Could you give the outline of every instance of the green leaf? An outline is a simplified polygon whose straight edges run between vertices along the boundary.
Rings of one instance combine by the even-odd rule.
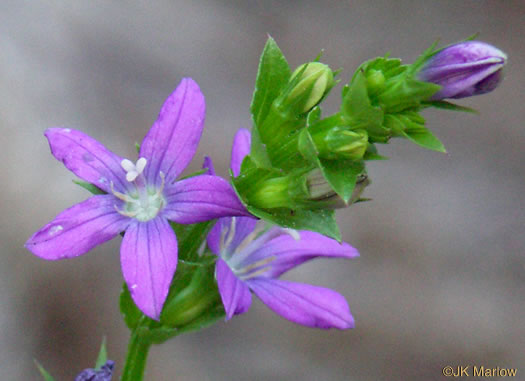
[[[267,41],[260,59],[257,77],[251,106],[250,108],[254,125],[257,127],[261,126],[268,113],[273,102],[277,97],[286,85],[291,75],[291,70],[283,54],[272,37],[269,37]]]
[[[35,363],[40,373],[45,381],[55,381],[55,379],[51,376],[49,372],[46,371],[40,363],[36,360],[34,360]]]
[[[257,167],[266,168],[271,168],[272,165],[268,156],[265,145],[262,143],[259,132],[257,128],[253,128],[251,131],[251,144],[250,157],[253,162]]]
[[[199,254],[198,252],[201,246],[206,240],[207,235],[217,220],[211,220],[200,223],[188,225],[179,224],[172,222],[170,223],[177,237],[179,258],[186,261],[199,261]]]
[[[100,369],[107,361],[107,356],[106,339],[107,338],[103,337],[101,345],[95,366],[95,369]]]
[[[248,210],[255,216],[282,227],[291,228],[297,230],[307,230],[316,232],[335,239],[341,242],[341,235],[335,219],[335,211],[331,210],[309,210],[301,209],[295,210],[283,208],[278,208],[270,210],[264,210],[247,206]]]
[[[321,164],[320,168],[325,178],[335,192],[342,198],[345,203],[348,203],[353,193],[358,176],[364,172],[365,167],[362,161],[358,162],[347,160],[334,160],[320,159]]]
[[[76,184],[87,190],[93,194],[96,195],[107,194],[106,192],[92,184],[81,180],[73,179],[72,181]]]

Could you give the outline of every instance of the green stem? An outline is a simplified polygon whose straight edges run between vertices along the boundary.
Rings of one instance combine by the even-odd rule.
[[[149,341],[142,338],[138,335],[137,330],[140,329],[140,324],[132,333],[130,338],[126,360],[121,378],[121,381],[142,381],[147,359],[148,353],[152,343]]]

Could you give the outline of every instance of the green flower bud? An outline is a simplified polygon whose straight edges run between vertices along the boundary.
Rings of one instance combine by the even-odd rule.
[[[292,201],[289,194],[290,180],[289,176],[279,177],[268,179],[261,183],[258,189],[249,196],[248,204],[265,209],[284,207],[289,207]]]
[[[386,80],[384,74],[379,70],[371,69],[366,73],[367,87],[369,96],[372,96],[378,93],[384,89]]]
[[[283,102],[284,107],[291,106],[297,113],[301,114],[307,112],[320,102],[323,98],[334,85],[334,78],[332,70],[326,65],[318,62],[312,62],[299,66],[292,74],[290,82],[295,84],[288,94]]]
[[[325,151],[320,151],[319,156],[328,159],[340,159],[361,160],[368,146],[368,133],[364,130],[349,130],[339,127],[335,127],[329,131],[323,139]]]
[[[215,282],[213,267],[200,267],[195,270],[188,285],[177,292],[174,298],[169,299],[164,306],[161,317],[161,321],[164,325],[175,328],[181,328],[205,316],[207,312],[215,306],[220,305],[221,301]]]

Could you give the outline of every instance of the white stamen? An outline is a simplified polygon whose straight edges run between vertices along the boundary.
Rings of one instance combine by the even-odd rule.
[[[133,162],[127,159],[123,159],[121,162],[121,165],[123,169],[127,172],[134,171],[135,169],[135,164],[133,164]]]
[[[140,174],[142,173],[147,163],[147,159],[143,157],[142,157],[138,159],[136,165],[135,164],[136,171]]]
[[[143,172],[145,167],[147,163],[147,159],[142,157],[137,160],[136,164],[135,164],[131,161],[127,159],[122,159],[121,164],[122,168],[127,172],[126,175],[126,179],[128,182],[132,182]]]
[[[137,171],[133,170],[132,171],[128,171],[126,174],[126,179],[128,182],[132,182],[138,177],[139,173]]]

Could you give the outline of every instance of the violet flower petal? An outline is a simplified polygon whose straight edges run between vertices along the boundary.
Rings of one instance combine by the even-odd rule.
[[[245,282],[265,304],[276,313],[288,320],[306,326],[327,329],[331,328],[346,329],[354,327],[354,320],[352,316],[348,305],[344,297],[335,291],[325,288],[304,284],[285,281],[282,280],[254,278]]]
[[[96,195],[63,211],[52,221],[39,230],[26,242],[25,247],[37,256],[49,260],[56,260],[78,256],[85,253],[94,247],[113,238],[119,233],[125,230],[131,220],[127,217],[121,215],[115,209],[115,204],[120,201],[111,195]]]
[[[131,295],[136,304],[143,313],[153,319],[158,320],[177,266],[178,250],[176,237],[167,220],[161,216],[146,222],[137,222],[130,224],[124,236],[121,247],[121,263],[123,275]]]
[[[84,370],[76,376],[74,381],[111,381],[114,366],[114,362],[112,360],[108,360],[100,369],[96,369],[90,368]]]
[[[216,264],[216,277],[219,291],[226,314],[226,320],[230,320],[233,315],[245,313],[249,308],[252,300],[250,290],[242,281],[238,279],[229,267],[223,260],[219,258]]]
[[[274,257],[274,260],[268,265],[268,270],[261,275],[265,277],[276,278],[293,268],[307,261],[320,257],[328,258],[329,257],[352,258],[360,256],[357,250],[345,242],[340,243],[335,240],[314,232],[306,231],[298,231],[300,238],[299,240],[292,236],[285,233],[269,241],[262,245],[247,257],[240,265],[241,268],[252,263],[258,262],[270,257]]]
[[[63,162],[66,167],[80,178],[93,184],[108,193],[112,193],[110,185],[112,181],[116,189],[120,191],[124,191],[128,188],[129,184],[125,179],[126,173],[120,164],[122,158],[110,151],[97,141],[82,132],[65,128],[50,128],[45,131],[45,135],[48,140],[52,153],[56,159]]]
[[[160,184],[159,172],[162,171],[166,177],[166,184],[172,183],[183,171],[194,156],[203,130],[205,113],[205,100],[197,83],[190,78],[184,78],[173,93],[169,96],[162,107],[158,118],[151,128],[141,144],[140,157],[144,157],[149,161],[144,171],[149,184]]]
[[[182,180],[166,187],[164,194],[167,204],[163,211],[164,216],[170,220],[183,224],[189,224],[201,222],[225,216],[240,216],[249,214],[238,199],[230,184],[220,177],[208,175],[201,175]]]
[[[506,63],[507,57],[505,53],[492,45],[479,41],[466,41],[451,45],[439,51],[429,58],[418,74],[420,80],[437,84],[443,87],[430,99],[437,100],[448,98],[454,99],[483,94],[495,89],[502,80],[502,68]]]
[[[231,155],[230,167],[235,177],[240,174],[241,165],[244,158],[246,156],[250,153],[251,141],[251,135],[249,130],[241,128],[237,132],[234,138]]]

